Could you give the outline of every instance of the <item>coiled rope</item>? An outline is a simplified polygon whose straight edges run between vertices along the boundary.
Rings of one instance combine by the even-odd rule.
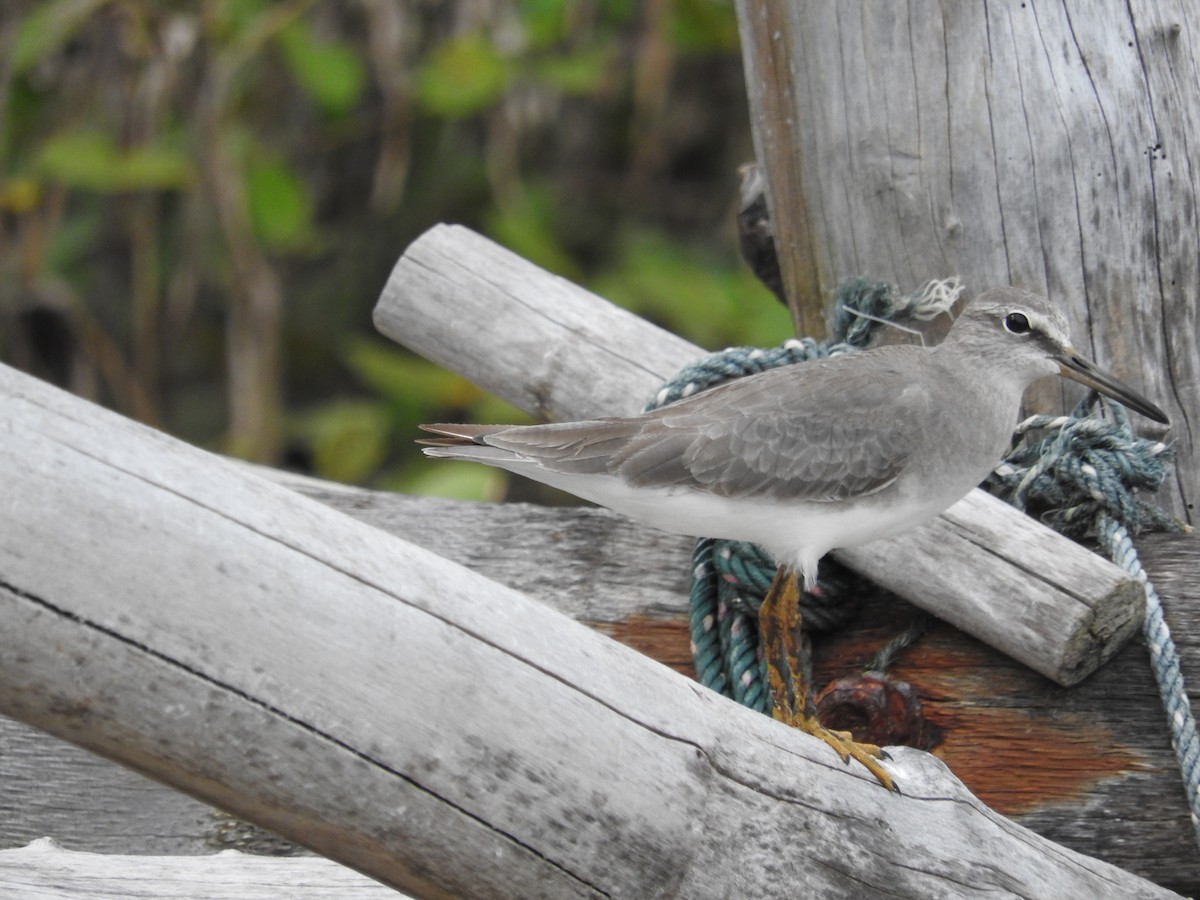
[[[1124,407],[1112,402],[1103,404],[1112,412],[1111,420],[1099,418],[1100,397],[1092,391],[1068,417],[1032,416],[1019,425],[1013,437],[1020,442],[988,478],[982,487],[1068,536],[1079,540],[1096,539],[1107,551],[1111,559],[1145,587],[1146,605],[1143,632],[1149,651],[1152,669],[1167,718],[1191,813],[1196,840],[1200,845],[1200,740],[1181,673],[1180,660],[1164,616],[1160,598],[1141,565],[1130,535],[1151,531],[1186,532],[1188,527],[1138,498],[1139,491],[1156,491],[1168,476],[1172,453],[1170,446],[1134,436]],[[1044,434],[1038,441],[1029,437],[1036,432]]]
[[[1102,404],[1094,392],[1068,416],[1033,416],[1021,423],[1014,434],[1014,448],[981,486],[1075,540],[1096,539],[1113,560],[1144,585],[1148,602],[1143,629],[1183,778],[1198,845],[1200,841],[1200,740],[1183,683],[1179,658],[1165,621],[1159,597],[1142,568],[1130,536],[1147,531],[1185,531],[1187,527],[1137,497],[1139,491],[1156,491],[1169,474],[1170,446],[1134,437],[1124,407],[1112,402]],[[742,542],[701,538],[693,550],[690,598],[690,635],[697,679],[705,686],[768,715],[771,705],[757,632],[757,613],[773,576],[776,563],[761,548]],[[777,366],[850,353],[865,348],[879,327],[910,319],[927,320],[947,311],[963,290],[956,280],[931,282],[916,294],[900,295],[889,285],[860,279],[840,286],[835,295],[830,339],[822,343],[809,338],[793,339],[774,349],[730,348],[692,363],[661,389],[647,409],[660,407],[722,382]],[[863,580],[827,559],[822,566],[818,590],[802,594],[802,612],[807,629],[824,630],[843,624],[857,610]],[[913,637],[903,637],[885,649],[888,658]],[[1112,420],[1100,418],[1103,408],[1111,412]]]

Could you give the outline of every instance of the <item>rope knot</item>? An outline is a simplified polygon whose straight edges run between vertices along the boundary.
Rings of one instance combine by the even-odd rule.
[[[1020,423],[1015,431],[1016,446],[983,484],[987,490],[1072,538],[1098,538],[1097,521],[1108,515],[1134,535],[1147,531],[1185,531],[1187,526],[1140,499],[1139,493],[1156,491],[1169,475],[1174,448],[1163,443],[1134,436],[1125,410],[1117,404],[1104,404],[1112,419],[1098,418],[1099,395],[1093,390],[1069,416],[1033,416]]]

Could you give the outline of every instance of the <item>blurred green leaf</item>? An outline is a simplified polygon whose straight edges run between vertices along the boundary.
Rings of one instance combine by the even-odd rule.
[[[600,6],[599,15],[600,20],[608,24],[617,25],[628,25],[637,19],[644,5],[644,0],[605,0]]]
[[[350,369],[362,382],[390,401],[405,404],[415,399],[425,408],[446,407],[462,408],[476,401],[482,392],[464,378],[434,364],[373,339],[356,338],[346,342],[343,358]]]
[[[366,72],[363,63],[348,43],[318,40],[307,22],[298,19],[280,33],[279,41],[287,67],[298,83],[326,112],[336,115],[345,114],[360,102],[366,83]]]
[[[416,97],[421,106],[430,113],[451,118],[468,116],[488,108],[502,95],[507,86],[508,67],[505,61],[491,44],[481,35],[471,35],[453,39],[434,49],[426,59],[416,74]]]
[[[563,38],[566,24],[566,12],[569,0],[518,0],[517,9],[526,34],[531,45],[535,47],[542,47],[555,43]]]
[[[486,230],[495,240],[532,262],[560,276],[578,281],[582,274],[578,266],[559,238],[558,215],[555,192],[545,185],[528,185],[517,198],[499,207],[489,210],[485,218]]]
[[[602,275],[595,288],[602,295],[627,308],[690,338],[703,346],[710,347],[718,340],[724,323],[729,321],[733,310],[727,298],[712,279],[686,250],[658,234],[650,232],[636,232],[625,236],[617,266]]]
[[[0,210],[20,215],[26,214],[36,208],[41,201],[42,192],[40,183],[34,179],[26,177],[14,177],[0,182]]]
[[[617,264],[592,282],[593,291],[707,348],[731,345],[776,345],[793,334],[788,313],[754,277],[730,256],[723,260],[699,249],[683,246],[655,232],[632,230],[621,238],[622,250]]]
[[[40,148],[34,168],[38,173],[51,180],[62,182],[70,186],[104,190],[112,188],[113,174],[119,152],[111,135],[96,131],[67,131],[49,137]]]
[[[475,501],[499,501],[503,496],[507,480],[504,472],[495,468],[468,462],[421,459],[381,482],[381,486],[406,493]]]
[[[795,326],[787,309],[747,268],[739,267],[733,275],[733,286],[741,313],[738,317],[738,327],[726,343],[753,346],[774,346],[780,344],[795,335]]]
[[[531,416],[504,400],[490,393],[481,391],[479,398],[465,410],[464,420],[482,424],[512,424],[516,425],[531,424],[535,421]]]
[[[73,204],[73,214],[64,218],[61,224],[54,230],[47,259],[48,269],[73,280],[75,284],[86,283],[95,276],[95,247],[111,221],[105,217],[105,206],[101,201],[100,195],[86,195],[79,198],[79,202]]]
[[[24,19],[18,27],[10,50],[9,65],[12,74],[21,75],[69,41],[83,26],[98,8],[106,4],[109,0],[50,0],[36,5],[30,15]]]
[[[215,37],[222,43],[236,40],[237,36],[252,30],[272,4],[272,0],[207,0],[204,6],[206,26]]]
[[[387,410],[376,401],[335,400],[297,418],[296,428],[309,442],[312,449],[315,473],[321,477],[345,483],[361,483],[377,469],[385,457],[391,425]]]
[[[195,174],[191,161],[181,153],[164,146],[121,148],[108,133],[91,130],[59,132],[45,141],[39,149],[34,169],[42,177],[68,186],[103,192],[117,192],[146,189],[181,189],[191,185]]]
[[[673,43],[681,51],[696,53],[714,53],[737,52],[739,47],[739,35],[734,4],[724,0],[674,0],[670,23],[670,32]]]
[[[567,55],[538,59],[531,64],[531,71],[534,78],[568,95],[589,95],[600,89],[604,84],[612,63],[616,57],[616,46],[609,42],[580,50],[576,50]]]
[[[247,169],[245,178],[246,200],[252,225],[257,236],[272,250],[281,251],[297,250],[312,246],[317,241],[314,226],[314,205],[307,186],[292,167],[284,161],[252,162]]]
[[[191,160],[183,154],[167,147],[158,146],[132,149],[121,154],[117,171],[117,182],[125,189],[160,189],[183,188],[189,186],[195,178],[195,172]]]

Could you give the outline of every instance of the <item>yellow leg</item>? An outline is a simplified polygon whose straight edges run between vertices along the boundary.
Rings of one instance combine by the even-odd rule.
[[[824,741],[847,763],[853,758],[863,764],[885,788],[900,793],[891,776],[877,762],[887,756],[877,745],[855,742],[849,733],[829,730],[821,726],[817,718],[811,687],[804,675],[805,669],[801,658],[803,642],[799,584],[796,571],[780,565],[759,611],[760,634],[767,665],[768,686],[772,697],[774,718]]]

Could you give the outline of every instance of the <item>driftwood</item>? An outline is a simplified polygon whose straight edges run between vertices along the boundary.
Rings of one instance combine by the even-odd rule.
[[[1130,645],[1093,677],[1073,689],[1059,688],[994,651],[941,624],[900,658],[892,672],[912,685],[923,702],[936,753],[988,805],[1058,842],[1190,895],[1200,890],[1200,866],[1163,717],[1140,640]],[[690,541],[643,528],[603,509],[551,509],[523,504],[478,504],[367,491],[265,469],[255,470],[272,480],[513,587],[683,672],[692,674],[686,618],[686,581]],[[17,723],[0,718],[0,846],[18,847],[43,834],[52,834],[67,847],[115,853],[195,854],[233,846],[256,852],[287,852],[288,846],[184,796]],[[1200,597],[1187,579],[1200,567],[1200,541],[1159,537],[1140,541],[1143,559],[1161,592],[1188,671],[1200,671]],[[911,606],[895,598],[872,600],[847,631],[817,641],[817,684],[853,673],[914,614]]]
[[[893,674],[911,684],[921,698],[933,751],[988,805],[1058,842],[1189,894],[1200,892],[1200,863],[1178,770],[1144,644],[1135,640],[1092,677],[1069,689],[1053,685],[1024,666],[943,623],[900,657]],[[553,509],[522,504],[478,504],[365,491],[264,469],[266,477],[517,589],[691,676],[686,597],[691,541],[644,528],[602,508]],[[1162,597],[1187,673],[1200,671],[1200,538],[1157,535],[1139,540],[1141,557]],[[893,596],[873,598],[847,631],[817,639],[817,686],[858,672],[878,648],[912,620],[915,608]]]
[[[376,326],[385,334],[535,414],[557,420],[629,413],[641,407],[682,365],[703,355],[702,351],[530,263],[463,227],[437,226],[411,245],[394,269],[375,312]],[[834,556],[883,586],[1000,649],[1061,684],[1075,684],[1107,659],[1138,629],[1144,601],[1140,585],[1116,567],[978,490],[932,523],[899,538],[835,551]]]
[[[1189,0],[1068,0],[1058,4],[882,3],[869,0],[736,0],[758,161],[766,177],[781,266],[805,333],[820,333],[819,310],[838,281],[863,274],[914,289],[930,278],[958,274],[975,290],[1011,284],[1048,296],[1065,305],[1079,349],[1163,405],[1176,427],[1169,433],[1180,455],[1175,479],[1159,501],[1173,514],[1191,520],[1200,487],[1199,435],[1192,424],[1200,419],[1200,348],[1195,339],[1200,293],[1200,259],[1193,247],[1200,183],[1190,174],[1200,169],[1200,80],[1192,75],[1200,64],[1200,18]],[[1056,379],[1034,389],[1036,409],[1069,408],[1082,390]],[[1159,434],[1159,426],[1142,421],[1146,434]]]
[[[672,671],[499,584],[187,446],[6,368],[0,368],[0,445],[9,473],[0,540],[0,712],[59,735],[193,794],[417,896],[727,896],[991,894],[998,889],[1032,896],[1161,897],[1167,893],[1134,876],[1051,843],[984,807],[928,753],[898,749],[892,767],[907,795],[890,795],[863,772],[844,766],[820,743],[712,694]]]
[[[210,857],[113,856],[62,849],[49,839],[41,839],[23,848],[0,850],[0,895],[17,900],[33,896],[41,900],[92,900],[101,896],[191,900],[353,900],[364,898],[396,899],[398,895],[386,886],[323,858],[277,859],[228,850]]]

